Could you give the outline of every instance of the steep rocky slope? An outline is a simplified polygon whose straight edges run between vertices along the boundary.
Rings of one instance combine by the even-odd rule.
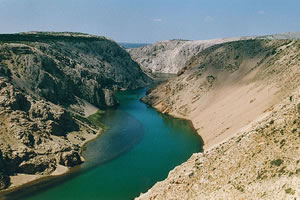
[[[299,167],[299,142],[300,70],[300,40],[283,40],[251,39],[231,42],[213,46],[192,57],[183,68],[183,73],[176,77],[151,89],[143,101],[160,111],[174,116],[191,120],[197,131],[203,138],[206,152],[202,154],[195,154],[188,161],[171,172],[166,180],[157,184],[139,199],[295,199],[292,197],[299,197],[300,188]]]
[[[149,74],[156,73],[165,73],[176,74],[180,72],[190,58],[205,49],[211,46],[222,43],[232,41],[239,40],[239,38],[229,38],[227,39],[221,39],[197,41],[179,40],[171,40],[158,42],[153,44],[138,48],[130,49],[128,51],[133,59],[138,62],[144,71]]]
[[[201,199],[205,199],[209,200],[214,199],[267,199],[271,200],[276,199],[298,199],[300,195],[300,150],[299,146],[300,142],[300,88],[289,97],[275,107],[265,118],[241,131],[234,137],[214,148],[204,153],[196,153],[187,161],[170,172],[167,179],[154,185],[147,193],[141,195],[138,199],[180,199],[184,200]]]
[[[132,61],[128,53],[114,42],[102,37],[71,33],[24,33],[20,34],[10,34],[0,35],[0,172],[0,189],[6,188],[10,182],[10,177],[19,174],[35,174],[46,175],[55,172],[59,164],[67,167],[79,164],[82,160],[79,155],[80,148],[87,140],[96,137],[99,128],[85,118],[84,107],[87,102],[101,108],[115,106],[117,102],[113,94],[113,90],[133,89],[144,86],[150,83],[151,79],[143,73],[136,62]]]
[[[0,54],[1,58],[0,69],[6,71],[11,74],[12,82],[20,88],[33,95],[40,96],[54,103],[64,104],[72,103],[75,95],[99,107],[105,107],[105,96],[110,93],[104,89],[133,89],[144,86],[151,81],[140,69],[137,63],[131,60],[127,52],[122,49],[114,42],[101,37],[95,37],[87,35],[43,34],[26,33],[20,34],[1,35],[0,40],[2,43],[0,47]]]

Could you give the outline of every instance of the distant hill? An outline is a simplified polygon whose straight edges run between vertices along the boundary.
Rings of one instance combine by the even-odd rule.
[[[228,38],[226,39],[202,40],[189,41],[187,40],[176,39],[158,42],[145,46],[128,50],[131,56],[136,62],[140,64],[142,70],[148,74],[157,73],[163,73],[176,74],[180,72],[190,58],[207,48],[214,45],[219,44],[226,42],[238,40],[241,38]]]
[[[137,48],[149,45],[148,43],[119,43],[119,45],[120,45],[124,48],[126,49]]]
[[[295,40],[299,40],[300,38],[300,32],[286,32],[288,33],[284,33],[269,35],[256,37],[259,39],[282,39]]]

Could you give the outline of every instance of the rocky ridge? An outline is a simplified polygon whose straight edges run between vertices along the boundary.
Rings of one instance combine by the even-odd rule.
[[[11,183],[10,177],[20,174],[39,175],[48,175],[54,173],[59,165],[70,167],[81,163],[82,159],[79,154],[81,146],[89,140],[96,137],[100,133],[102,128],[95,125],[85,118],[84,111],[85,101],[103,109],[107,107],[114,106],[118,103],[113,94],[115,90],[135,89],[149,84],[152,80],[142,72],[137,63],[131,60],[129,54],[116,43],[103,37],[94,36],[76,33],[54,33],[32,32],[17,34],[0,34],[0,173],[0,190],[8,187]]]

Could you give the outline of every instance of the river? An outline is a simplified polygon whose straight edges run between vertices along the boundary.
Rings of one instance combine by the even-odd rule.
[[[16,193],[11,195],[9,199],[43,200],[95,200],[128,200],[138,196],[141,192],[145,192],[158,181],[165,179],[170,171],[176,166],[187,160],[193,153],[202,151],[202,141],[188,121],[173,118],[167,115],[158,112],[138,100],[145,95],[146,88],[136,90],[119,92],[117,96],[120,102],[119,108],[107,110],[103,117],[103,123],[110,127],[100,137],[86,145],[83,154],[87,161],[80,166],[74,168],[71,173],[32,185],[23,188]]]

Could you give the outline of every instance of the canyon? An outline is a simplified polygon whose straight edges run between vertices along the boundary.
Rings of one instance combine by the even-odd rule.
[[[263,36],[230,38],[198,41],[176,40],[163,41],[140,47],[125,50],[113,41],[103,37],[77,33],[28,32],[17,34],[0,34],[0,189],[13,188],[37,178],[64,173],[70,167],[81,164],[84,160],[81,156],[81,149],[84,144],[100,135],[107,127],[98,122],[103,114],[101,110],[117,107],[119,103],[114,94],[117,91],[137,89],[147,86],[163,74],[174,74],[168,78],[155,83],[147,91],[141,101],[160,112],[176,118],[190,120],[193,127],[204,141],[204,151],[195,153],[186,161],[171,171],[166,179],[157,183],[150,189],[135,199],[295,199],[300,196],[300,148],[300,48],[299,33],[291,33]]]

